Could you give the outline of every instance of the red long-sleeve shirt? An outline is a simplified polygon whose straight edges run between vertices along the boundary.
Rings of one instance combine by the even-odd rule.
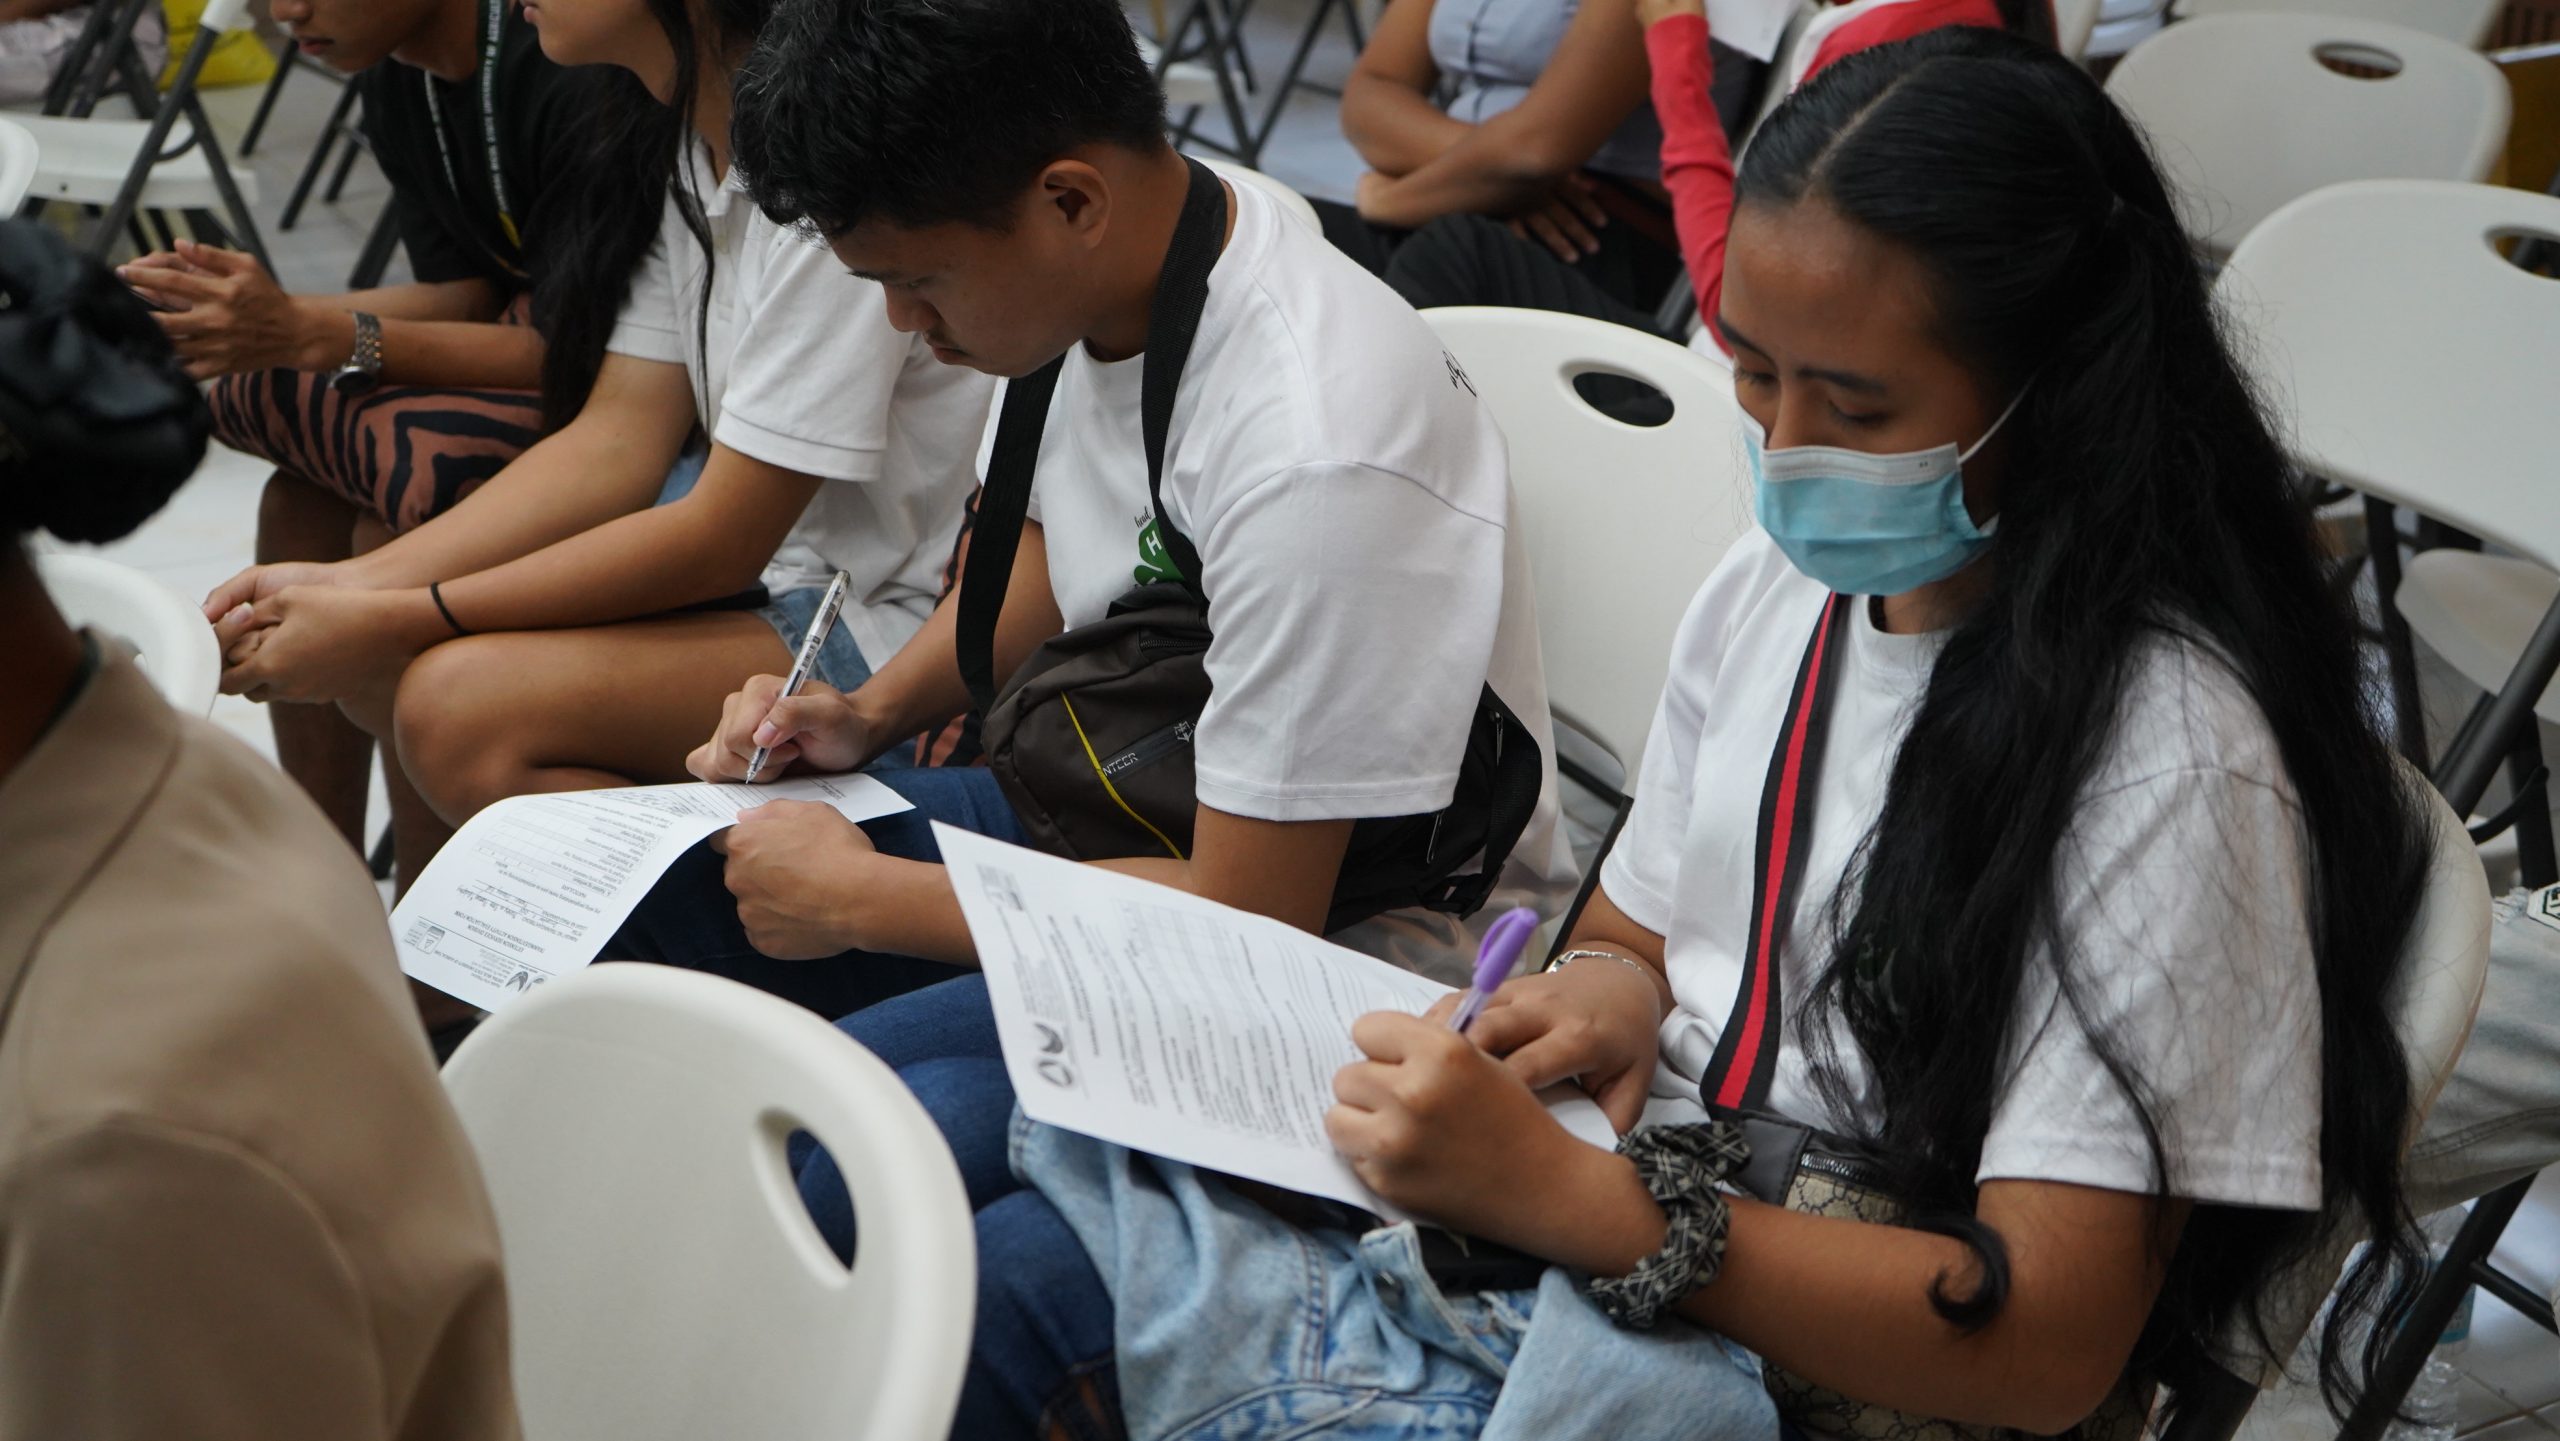
[[[1658,22],[1645,30],[1653,104],[1664,134],[1661,178],[1670,194],[1681,251],[1707,331],[1723,347],[1715,329],[1734,186],[1732,149],[1711,99],[1712,65],[1704,16],[1679,15]],[[1808,78],[1844,55],[1951,25],[2002,26],[1995,0],[1894,0],[1844,23],[1821,42],[1804,74]]]

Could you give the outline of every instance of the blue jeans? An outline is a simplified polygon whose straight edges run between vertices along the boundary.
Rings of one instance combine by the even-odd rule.
[[[1118,1435],[1112,1300],[1071,1230],[1046,1199],[1016,1178],[1007,1159],[1015,1097],[1002,1061],[983,976],[972,974],[883,1002],[837,1024],[896,1071],[939,1126],[952,1149],[977,1221],[976,1338],[951,1436],[962,1438],[1036,1437],[1045,1434],[1100,1438]],[[791,1157],[806,1205],[826,1241],[848,1261],[856,1243],[849,1196],[831,1156],[803,1137],[794,1137]]]
[[[722,875],[725,858],[705,844],[694,848],[668,869],[604,953],[611,957],[655,962],[723,975],[800,1004],[831,1019],[938,982],[969,974],[964,969],[913,957],[854,951],[819,960],[781,961],[762,955],[749,943]],[[971,767],[921,769],[892,767],[876,771],[877,778],[911,802],[913,810],[864,823],[863,829],[881,854],[936,863],[941,858],[930,827],[935,819],[999,839],[1020,843],[1025,836],[991,772]]]
[[[898,1072],[949,1140],[977,1221],[976,1332],[952,1435],[965,1438],[1126,1436],[1211,1441],[1284,1434],[1344,1441],[1541,1441],[1554,1435],[1698,1436],[1720,1441],[1777,1441],[1778,1423],[1752,1357],[1723,1339],[1678,1323],[1641,1336],[1615,1330],[1557,1269],[1532,1290],[1446,1294],[1423,1268],[1414,1227],[1305,1227],[1280,1218],[1215,1176],[1021,1119],[1005,1072],[983,978],[969,977],[895,999],[838,1023]],[[855,1244],[854,1219],[833,1160],[803,1140],[793,1154],[803,1197],[824,1236],[846,1257]]]

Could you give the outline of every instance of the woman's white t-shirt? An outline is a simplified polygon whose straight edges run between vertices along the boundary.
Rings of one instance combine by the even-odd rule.
[[[2113,736],[2086,790],[2057,867],[2060,918],[2089,1017],[2147,1085],[2168,1155],[2169,1193],[2202,1201],[2315,1210],[2320,1202],[2319,999],[2306,918],[2307,882],[2299,807],[2262,714],[2227,667],[2198,646],[2161,639],[2139,656]],[[1739,542],[1698,593],[1680,629],[1630,818],[1603,871],[1604,890],[1632,920],[1664,936],[1675,1009],[1663,1025],[1651,1120],[1695,1119],[1698,1089],[1742,977],[1762,777],[1824,595],[1755,530]],[[1833,1112],[1814,1083],[1796,1007],[1830,959],[1828,909],[1856,848],[1879,815],[1891,767],[1938,650],[1939,637],[1884,634],[1858,599],[1838,667],[1803,880],[1780,956],[1787,1015],[1769,1104],[1794,1120],[1852,1133],[1878,1114],[1879,1099],[1853,1039],[1835,1027],[1831,1049],[1845,1077],[1852,1115]],[[2141,1193],[2157,1190],[2144,1132],[2059,995],[2047,958],[2034,958],[2011,1031],[2006,1079],[1983,1149],[1977,1177],[2064,1182]],[[1988,1017],[1979,1035],[1949,1042],[1991,1044]]]
[[[1481,688],[1489,683],[1541,746],[1544,776],[1538,808],[1483,919],[1514,903],[1555,907],[1572,889],[1572,865],[1558,825],[1553,753],[1528,567],[1513,521],[1505,444],[1464,373],[1411,306],[1251,187],[1235,186],[1233,232],[1210,274],[1206,303],[1172,408],[1161,489],[1167,513],[1200,553],[1214,639],[1205,659],[1214,690],[1195,737],[1197,792],[1202,803],[1234,815],[1280,822],[1429,813],[1450,803]],[[1074,348],[1058,378],[1036,468],[1030,515],[1044,526],[1054,596],[1069,627],[1094,621],[1139,580],[1172,579],[1150,508],[1139,411],[1143,356],[1105,364]],[[1356,928],[1336,939],[1444,977],[1462,962],[1460,929],[1410,911]]]
[[[930,613],[975,480],[972,459],[994,384],[987,376],[936,362],[922,340],[891,326],[880,286],[852,276],[816,238],[775,224],[746,197],[734,167],[724,184],[713,180],[698,139],[687,152],[717,261],[711,265],[671,198],[657,244],[638,276],[608,348],[617,353],[686,366],[709,437],[744,456],[824,480],[762,575],[773,593],[826,583],[839,568],[851,573],[852,590],[839,619],[874,670],[906,643]],[[706,268],[710,273],[709,311],[700,311]]]

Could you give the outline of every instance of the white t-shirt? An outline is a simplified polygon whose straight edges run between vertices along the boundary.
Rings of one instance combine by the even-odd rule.
[[[820,487],[763,574],[772,592],[827,583],[838,568],[851,573],[853,586],[840,620],[874,670],[914,635],[938,599],[942,573],[976,479],[970,462],[993,386],[982,374],[937,363],[922,340],[893,329],[879,285],[853,276],[814,238],[771,222],[745,195],[734,167],[725,184],[711,180],[706,153],[698,141],[687,151],[718,263],[711,265],[670,199],[657,244],[638,276],[608,348],[617,353],[686,366],[710,438],[747,457],[833,482]],[[711,272],[709,309],[696,328],[706,269]]]
[[[2169,1157],[2170,1192],[2196,1200],[2314,1210],[2320,1202],[2319,997],[2306,921],[2308,887],[2299,807],[2262,714],[2226,666],[2199,648],[2162,640],[2140,656],[2113,739],[2093,774],[2058,868],[2058,900],[2091,1017],[2149,1086]],[[1607,894],[1631,919],[1663,936],[1676,1007],[1663,1026],[1651,1119],[1694,1119],[1698,1086],[1734,1000],[1746,951],[1760,785],[1824,594],[1756,530],[1741,540],[1700,590],[1681,626],[1630,819],[1602,874]],[[1856,1102],[1854,1117],[1831,1112],[1812,1083],[1796,1009],[1829,959],[1827,908],[1855,848],[1879,814],[1890,770],[1942,637],[1883,634],[1859,600],[1837,672],[1803,880],[1780,958],[1787,1015],[1769,1104],[1789,1118],[1846,1132],[1880,1105],[1853,1039],[1837,1029],[1833,1048]],[[2004,1089],[1984,1145],[1977,1177],[2067,1182],[2146,1194],[2155,1189],[2145,1137],[2043,968],[2031,962]]]
[[[1200,553],[1214,639],[1205,659],[1214,690],[1194,741],[1199,800],[1228,814],[1277,821],[1378,817],[1431,812],[1449,803],[1481,688],[1488,682],[1537,739],[1544,773],[1539,806],[1482,921],[1511,904],[1555,905],[1570,894],[1572,865],[1557,823],[1554,763],[1528,565],[1514,527],[1504,442],[1463,373],[1411,306],[1251,187],[1234,187],[1235,226],[1216,264],[1170,422],[1162,486],[1167,513]],[[1029,509],[1044,526],[1053,592],[1069,627],[1094,621],[1140,578],[1172,579],[1155,539],[1141,432],[1142,356],[1105,365],[1078,347],[1067,356],[1051,404]],[[1451,974],[1463,933],[1442,918],[1402,913],[1336,938],[1422,970]]]

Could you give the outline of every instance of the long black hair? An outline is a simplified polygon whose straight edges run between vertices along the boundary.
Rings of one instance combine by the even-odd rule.
[[[704,281],[696,309],[697,344],[705,343],[711,279],[716,262],[703,198],[685,159],[691,140],[703,67],[750,43],[771,9],[772,0],[706,0],[709,35],[697,35],[686,0],[648,0],[649,10],[670,44],[675,62],[672,93],[662,103],[634,73],[615,65],[579,67],[586,152],[555,203],[546,196],[533,310],[547,340],[542,390],[546,428],[556,428],[575,415],[591,389],[635,271],[658,233],[664,205],[671,196],[680,217],[705,259]]]
[[[2160,1194],[2170,1178],[2158,1111],[2120,1041],[2095,1022],[2069,941],[2055,866],[2147,652],[2166,640],[2226,668],[2260,710],[2298,798],[2305,836],[2306,920],[2320,992],[2320,1212],[2199,1205],[2185,1224],[2134,1366],[2174,1387],[2238,1343],[2271,1346],[2281,1323],[2261,1312],[2279,1272],[2360,1230],[2372,1237],[2324,1336],[2322,1379],[2333,1407],[2348,1404],[2391,1331],[2377,1325],[2357,1366],[2342,1351],[2352,1318],[2405,1306],[2422,1264],[2400,1191],[2400,1158],[2413,1099],[2389,1006],[2430,854],[2424,814],[2379,734],[2360,677],[2357,623],[2324,579],[2312,521],[2270,420],[2227,345],[2197,259],[2144,139],[2090,78],[2049,49],[1996,30],[1954,27],[1841,59],[1774,112],[1744,157],[1736,208],[1815,203],[1917,257],[1931,278],[1940,338],[1995,397],[2027,392],[2012,421],[1987,596],[1949,635],[1892,766],[1884,806],[1832,910],[1832,959],[1804,1002],[1818,1081],[1837,1101],[1848,1083],[1820,1040],[1838,1019],[1870,1067],[1882,1110],[1871,1137],[1940,1231],[1966,1241],[1982,1263],[1969,1294],[1933,1287],[1936,1309],[1957,1326],[1983,1326],[2004,1306],[2010,1278],[2000,1237],[1974,1219],[1974,1177],[2015,1040],[2021,994],[2042,967],[2142,1124]]]

